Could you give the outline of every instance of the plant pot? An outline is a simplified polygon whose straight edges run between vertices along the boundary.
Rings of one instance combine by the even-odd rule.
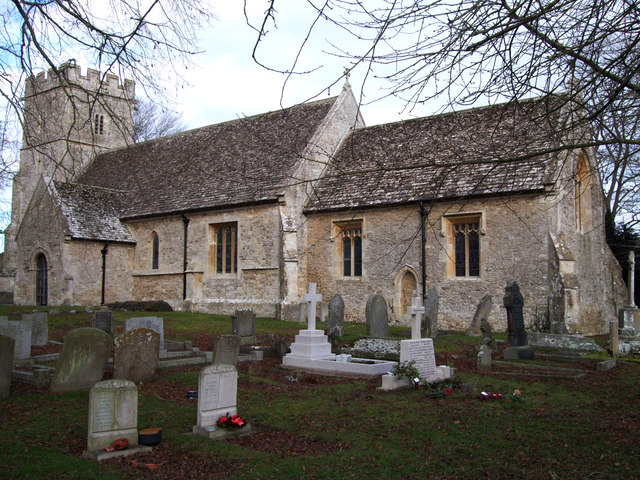
[[[138,440],[138,445],[151,446],[158,445],[162,439],[162,428],[155,427],[153,428],[147,428],[139,431]]]

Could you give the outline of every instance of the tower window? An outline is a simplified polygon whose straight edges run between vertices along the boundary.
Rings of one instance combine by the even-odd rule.
[[[104,115],[96,114],[94,117],[94,134],[98,134],[102,135],[104,132]]]

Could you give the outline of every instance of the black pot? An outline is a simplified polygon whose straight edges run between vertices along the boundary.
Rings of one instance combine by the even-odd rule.
[[[151,446],[158,445],[162,439],[162,428],[148,428],[139,431],[138,440],[138,445]]]

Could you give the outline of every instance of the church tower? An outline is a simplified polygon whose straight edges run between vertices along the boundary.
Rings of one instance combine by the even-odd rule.
[[[103,75],[90,68],[84,76],[73,60],[60,66],[57,71],[41,72],[36,76],[28,78],[25,83],[23,121],[23,143],[21,148],[19,169],[13,180],[11,223],[5,233],[4,274],[15,272],[15,236],[32,196],[36,184],[42,176],[46,181],[73,181],[93,157],[108,150],[131,144],[133,135],[133,108],[135,104],[135,82],[128,80],[120,82],[118,76],[110,74]]]

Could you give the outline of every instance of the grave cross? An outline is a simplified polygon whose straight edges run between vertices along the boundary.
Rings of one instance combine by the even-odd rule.
[[[316,303],[322,301],[322,295],[316,293],[316,283],[309,283],[309,292],[302,297],[305,302],[309,302],[308,309],[308,330],[316,330]]]
[[[412,305],[408,309],[408,313],[412,315],[412,325],[411,336],[412,340],[421,339],[421,324],[422,316],[425,312],[425,307],[421,305],[421,298],[417,295],[412,298]]]

